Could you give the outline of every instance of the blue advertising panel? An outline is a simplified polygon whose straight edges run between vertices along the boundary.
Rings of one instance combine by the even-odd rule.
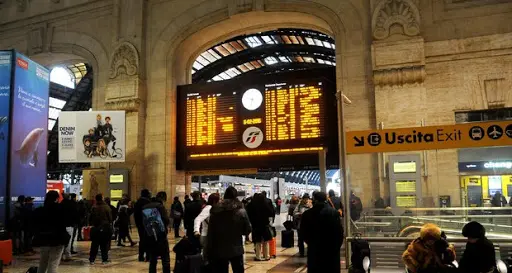
[[[49,70],[16,52],[14,67],[14,76],[12,96],[12,114],[10,162],[10,192],[11,200],[15,201],[19,195],[30,196],[34,198],[36,203],[43,201],[46,192],[47,176],[46,169],[47,158],[48,112],[49,90]]]
[[[5,223],[6,204],[7,196],[7,168],[9,141],[9,130],[10,102],[11,80],[12,51],[0,51],[0,223]]]

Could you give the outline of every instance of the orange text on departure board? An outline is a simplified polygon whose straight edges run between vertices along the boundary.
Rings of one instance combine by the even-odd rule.
[[[317,86],[303,85],[281,86],[273,88],[267,88],[265,93],[266,121],[266,138],[268,141],[277,140],[290,140],[297,139],[318,138],[322,136],[321,105],[321,83]]]
[[[187,98],[186,113],[186,128],[187,132],[186,137],[186,146],[195,146],[214,145],[218,143],[229,143],[237,139],[234,124],[235,120],[233,107],[229,107],[225,109],[219,110],[219,107],[232,104],[229,98],[227,99],[220,97],[217,95],[209,95],[205,98],[200,96]]]

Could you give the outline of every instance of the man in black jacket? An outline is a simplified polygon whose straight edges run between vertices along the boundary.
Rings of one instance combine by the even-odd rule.
[[[102,194],[98,194],[95,198],[96,202],[91,211],[90,222],[92,226],[91,235],[91,243],[90,256],[89,260],[92,266],[95,262],[95,260],[98,253],[98,247],[101,251],[102,260],[103,264],[109,264],[110,262],[108,258],[109,244],[111,240],[112,232],[111,227],[112,219],[112,215],[110,207],[104,202]]]
[[[167,199],[167,194],[164,192],[159,192],[153,200],[147,205],[143,207],[143,224],[148,225],[151,220],[153,224],[152,234],[148,234],[147,227],[144,227],[144,239],[150,259],[149,273],[157,273],[157,267],[158,257],[161,257],[162,263],[163,273],[171,273],[170,262],[170,253],[168,239],[168,229],[170,221],[169,217],[164,205]],[[147,216],[153,217],[150,219]]]
[[[185,205],[184,218],[184,226],[186,230],[186,235],[193,244],[200,247],[199,241],[194,234],[194,221],[197,216],[201,213],[203,207],[203,203],[201,199],[201,195],[199,191],[194,191],[191,195],[194,200]]]
[[[210,219],[208,229],[208,244],[207,244],[210,261],[213,268],[213,272],[220,273],[228,273],[230,262],[233,273],[244,273],[244,264],[243,257],[244,251],[243,240],[243,236],[247,236],[252,232],[250,222],[242,203],[237,198],[237,190],[233,187],[227,187],[223,201],[210,210]]]
[[[140,240],[139,243],[139,256],[138,258],[139,262],[149,261],[149,257],[147,254],[147,249],[145,245],[144,234],[144,229],[142,213],[143,208],[151,202],[150,197],[151,199],[151,193],[146,189],[141,190],[141,197],[137,201],[134,206],[134,218],[135,222],[138,232]]]
[[[74,237],[73,236],[74,227],[78,224],[79,219],[78,218],[78,206],[76,200],[76,195],[74,195],[75,199],[72,199],[69,194],[63,194],[63,200],[61,203],[63,210],[64,215],[63,216],[64,220],[66,224],[66,230],[70,236],[70,240],[64,250],[63,257],[63,261],[69,261],[71,258],[71,254],[77,254],[73,250]]]
[[[303,213],[301,221],[301,236],[308,245],[308,249],[307,264],[309,273],[340,273],[340,251],[343,241],[343,231],[339,213],[326,203],[327,199],[325,193],[321,192],[315,192],[313,196],[314,200],[314,204],[312,208]]]

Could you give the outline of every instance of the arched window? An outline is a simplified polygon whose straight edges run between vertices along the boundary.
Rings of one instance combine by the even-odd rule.
[[[50,81],[70,88],[75,88],[75,79],[74,77],[67,68],[58,66],[58,67],[53,68],[50,74]]]

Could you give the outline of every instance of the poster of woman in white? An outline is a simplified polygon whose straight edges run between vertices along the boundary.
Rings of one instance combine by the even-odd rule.
[[[82,112],[61,112],[59,118],[59,162],[125,162],[125,111],[84,111]]]

